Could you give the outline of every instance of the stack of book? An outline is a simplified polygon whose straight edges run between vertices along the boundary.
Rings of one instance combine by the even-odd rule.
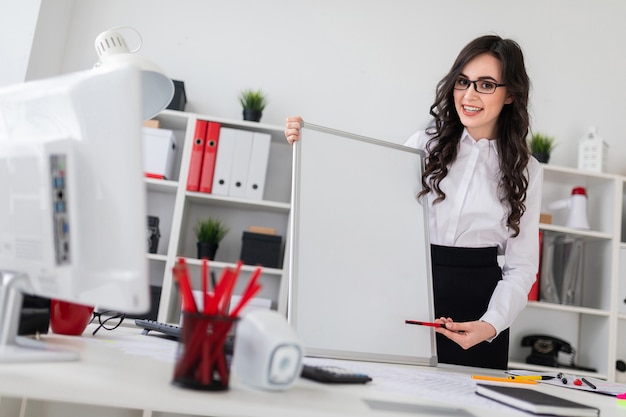
[[[531,389],[497,385],[491,385],[477,384],[476,393],[480,395],[510,406],[536,414],[575,417],[596,417],[600,414],[597,408]]]

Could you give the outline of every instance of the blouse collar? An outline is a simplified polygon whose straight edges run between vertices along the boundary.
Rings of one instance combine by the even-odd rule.
[[[497,146],[496,139],[489,139],[483,138],[478,141],[475,140],[469,133],[466,127],[464,129],[461,136],[461,143],[466,142],[472,144],[478,144],[478,142],[483,141],[487,141],[488,144],[491,149],[498,154],[497,151],[498,151]]]

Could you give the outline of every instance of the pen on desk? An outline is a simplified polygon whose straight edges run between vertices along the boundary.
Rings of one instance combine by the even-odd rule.
[[[488,376],[476,375],[472,375],[472,379],[488,381],[501,382],[513,383],[532,384],[537,384],[537,380],[523,379],[512,379],[509,377],[498,377]]]
[[[446,328],[445,324],[441,323],[428,322],[411,320],[405,320],[405,324],[409,324],[434,327],[444,328]]]
[[[585,378],[583,377],[582,376],[581,381],[587,385],[591,388],[593,389],[597,389],[597,387],[592,383]]]
[[[536,375],[513,375],[508,377],[509,379],[514,380],[550,380],[555,378],[554,376]]]

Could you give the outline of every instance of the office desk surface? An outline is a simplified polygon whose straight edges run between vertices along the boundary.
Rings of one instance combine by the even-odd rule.
[[[0,397],[89,405],[127,409],[157,411],[165,413],[210,416],[306,417],[311,416],[361,416],[396,417],[409,414],[391,410],[394,406],[418,416],[486,415],[510,416],[529,415],[501,406],[497,409],[474,404],[461,404],[452,394],[446,403],[408,394],[381,390],[376,380],[366,385],[329,385],[301,379],[291,389],[284,391],[264,391],[249,387],[233,378],[230,390],[223,392],[199,392],[171,386],[176,342],[153,336],[142,336],[139,329],[130,327],[108,331],[102,330],[94,337],[88,329],[82,337],[61,336],[52,334],[44,337],[47,342],[59,347],[78,351],[81,356],[79,361],[72,362],[9,364],[0,364]],[[613,397],[538,384],[537,389],[600,408],[602,417],[617,416],[626,417],[626,409]],[[424,372],[450,372],[467,374],[476,373],[475,369],[442,366],[437,368],[423,368]],[[385,406],[383,410],[372,410],[364,399],[380,401]],[[463,409],[472,414],[464,412],[453,413],[454,409]],[[391,367],[407,367],[403,365],[383,365]]]

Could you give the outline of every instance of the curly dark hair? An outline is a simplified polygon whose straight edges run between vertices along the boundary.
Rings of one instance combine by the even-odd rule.
[[[437,195],[435,203],[447,198],[439,185],[446,176],[450,165],[456,159],[460,137],[464,128],[456,111],[453,96],[455,81],[468,62],[477,56],[483,54],[490,54],[498,59],[502,66],[502,80],[513,99],[511,103],[504,106],[498,118],[496,146],[498,150],[501,179],[499,184],[501,201],[508,203],[509,208],[507,226],[514,231],[513,237],[518,236],[520,219],[526,209],[525,202],[528,183],[527,164],[531,156],[526,139],[529,131],[530,118],[527,110],[530,85],[530,81],[525,68],[523,54],[520,47],[515,41],[494,35],[486,35],[473,40],[461,51],[449,72],[437,85],[435,101],[429,110],[434,119],[434,125],[428,128],[427,132],[433,136],[427,144],[428,155],[425,161],[425,170],[422,178],[423,190],[419,193],[420,197],[434,190]]]

